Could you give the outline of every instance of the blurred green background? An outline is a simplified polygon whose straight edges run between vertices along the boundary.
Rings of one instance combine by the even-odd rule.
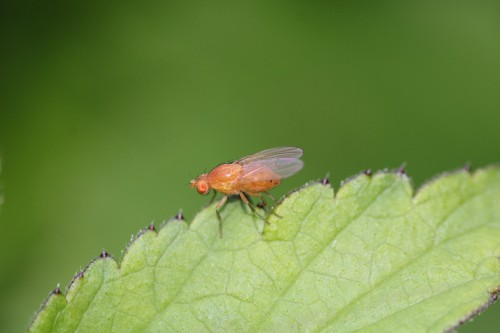
[[[1,7],[0,149],[2,158],[1,184],[5,202],[0,211],[0,332],[13,332],[26,330],[35,311],[58,282],[64,288],[75,273],[105,248],[117,258],[131,236],[153,221],[157,224],[183,210],[188,222],[208,200],[186,186],[191,178],[219,163],[275,146],[294,145],[305,149],[305,169],[273,192],[279,196],[311,179],[319,179],[329,172],[336,189],[340,181],[364,169],[398,168],[404,162],[417,187],[437,173],[462,167],[467,161],[477,168],[500,160],[500,3],[496,1],[254,1],[151,1],[133,2],[3,1]],[[497,325],[500,308],[497,304],[474,322],[463,327],[461,332],[488,331]]]

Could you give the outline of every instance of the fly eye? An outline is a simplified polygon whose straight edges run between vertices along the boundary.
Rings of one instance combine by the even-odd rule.
[[[211,190],[206,182],[198,182],[197,186],[197,190],[199,194],[206,195]]]

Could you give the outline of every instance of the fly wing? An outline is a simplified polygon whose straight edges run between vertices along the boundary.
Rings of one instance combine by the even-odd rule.
[[[287,178],[293,175],[302,169],[304,162],[298,159],[284,158],[282,159],[269,159],[243,165],[243,172],[240,181],[242,183],[259,181],[263,181]]]
[[[264,160],[284,158],[299,159],[303,154],[303,149],[296,147],[279,147],[277,148],[273,148],[261,151],[252,155],[248,156],[234,162],[244,165],[248,163],[261,161]]]
[[[291,176],[301,170],[304,162],[299,159],[303,153],[302,149],[293,147],[283,147],[266,150],[244,158],[238,161],[243,167],[242,177],[240,179],[241,183],[272,180],[286,178]]]

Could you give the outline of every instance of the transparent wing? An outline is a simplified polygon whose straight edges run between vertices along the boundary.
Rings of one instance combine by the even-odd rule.
[[[261,160],[260,162],[250,163],[243,165],[243,174],[239,181],[242,183],[260,181],[280,179],[289,177],[301,170],[304,162],[298,159],[284,158],[278,159]]]
[[[296,147],[280,147],[276,148],[273,148],[261,151],[252,155],[250,155],[239,160],[234,162],[244,165],[244,164],[266,160],[278,159],[282,158],[299,159],[303,154],[303,149]]]
[[[241,183],[250,182],[272,180],[286,178],[291,176],[301,170],[304,162],[299,159],[303,153],[302,149],[293,147],[283,147],[266,150],[244,158],[238,161],[243,167],[243,172],[240,181]]]

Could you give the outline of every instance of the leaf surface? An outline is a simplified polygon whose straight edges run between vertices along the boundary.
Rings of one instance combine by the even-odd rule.
[[[310,184],[288,195],[264,224],[237,200],[229,202],[223,211],[224,238],[220,238],[213,204],[202,210],[189,225],[185,221],[172,220],[157,230],[146,229],[131,242],[119,263],[105,254],[95,260],[71,282],[65,295],[56,291],[50,295],[33,321],[31,332],[176,332],[230,331],[235,332],[361,332],[420,331],[439,332],[452,329],[478,313],[496,299],[500,284],[500,168],[490,167],[471,174],[465,171],[442,175],[427,184],[415,195],[407,177],[401,173],[381,172],[372,176],[361,174],[344,183],[336,195],[330,186],[319,183]]]

